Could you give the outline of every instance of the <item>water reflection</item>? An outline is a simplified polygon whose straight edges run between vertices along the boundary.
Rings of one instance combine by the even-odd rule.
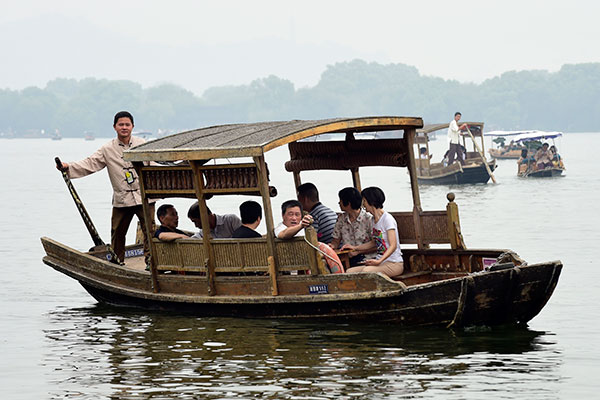
[[[457,332],[442,329],[402,330],[392,325],[350,325],[222,318],[202,319],[186,316],[159,314],[141,314],[100,306],[81,309],[58,309],[48,314],[45,335],[49,344],[43,360],[54,388],[53,397],[96,398],[101,395],[122,398],[156,397],[209,398],[270,398],[285,399],[402,397],[427,398],[442,395],[446,398],[463,398],[482,391],[497,391],[510,398],[522,397],[524,390],[530,398],[552,398],[562,356],[551,334],[520,328],[475,329]]]

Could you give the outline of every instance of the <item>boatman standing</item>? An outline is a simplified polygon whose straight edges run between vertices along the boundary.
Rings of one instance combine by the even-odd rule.
[[[467,124],[457,125],[461,118],[461,113],[457,111],[454,115],[454,119],[450,122],[448,130],[449,149],[448,160],[448,165],[450,165],[454,162],[455,156],[459,161],[463,166],[465,162],[464,160],[462,148],[460,144],[460,136],[462,136],[461,130],[462,131],[467,129]]]
[[[142,138],[132,136],[134,121],[133,117],[128,111],[120,111],[114,117],[113,127],[116,132],[117,137],[106,143],[90,156],[82,160],[68,163],[62,163],[62,169],[67,171],[68,176],[73,179],[82,177],[99,171],[106,167],[113,189],[111,227],[111,246],[121,262],[124,262],[126,233],[135,214],[138,218],[142,227],[145,227],[140,188],[138,176],[131,162],[125,161],[123,157],[123,152],[145,142]],[[144,252],[147,263],[149,260],[149,242],[146,236],[146,229],[142,229],[144,236]],[[154,215],[154,203],[151,203],[151,215]]]

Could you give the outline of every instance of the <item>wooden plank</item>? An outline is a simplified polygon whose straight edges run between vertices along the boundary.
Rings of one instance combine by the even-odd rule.
[[[215,288],[214,280],[215,276],[215,261],[214,252],[212,248],[208,210],[205,199],[204,191],[204,178],[199,168],[201,165],[195,161],[190,161],[193,170],[195,182],[195,186],[198,200],[200,214],[202,227],[204,251],[207,256],[206,260],[207,272],[207,290],[209,295],[213,296],[217,294]]]
[[[361,183],[359,171],[359,170],[358,166],[357,168],[353,168],[351,169],[353,185],[359,192],[362,191],[361,187]]]
[[[155,254],[156,254],[156,250],[152,240],[154,234],[152,221],[154,221],[153,211],[154,207],[150,207],[145,192],[143,179],[139,179],[140,190],[142,199],[142,205],[144,216],[145,226],[143,227],[145,230],[149,248],[151,253],[150,262],[150,269],[153,291],[156,293],[160,292],[160,287],[158,281]],[[142,176],[143,163],[139,162],[134,162],[133,165],[139,178]]]
[[[257,170],[260,190],[263,202],[263,208],[267,230],[266,236],[267,240],[268,257],[272,258],[272,262],[274,271],[273,273],[276,278],[277,274],[277,269],[279,262],[275,249],[274,244],[275,239],[273,215],[269,189],[268,171],[264,156],[255,157],[254,160]],[[269,261],[269,266],[271,269],[271,264]]]

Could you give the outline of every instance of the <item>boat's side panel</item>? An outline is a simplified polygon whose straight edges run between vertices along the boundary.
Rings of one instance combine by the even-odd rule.
[[[418,180],[419,184],[467,184],[486,183],[489,181],[490,177],[484,165],[480,164],[479,166],[473,167],[468,167],[470,166],[463,167],[463,171],[458,171],[448,174],[436,176],[424,176],[418,175]],[[488,164],[492,171],[496,168],[496,164],[493,161]]]

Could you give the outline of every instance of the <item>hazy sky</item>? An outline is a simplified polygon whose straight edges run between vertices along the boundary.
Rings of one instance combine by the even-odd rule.
[[[272,74],[291,80],[297,87],[314,86],[327,65],[359,58],[369,62],[406,64],[416,66],[421,74],[463,81],[479,82],[510,70],[539,69],[555,71],[567,63],[600,62],[600,25],[597,21],[600,10],[600,2],[592,0],[546,1],[425,0],[415,1],[259,1],[140,1],[0,0],[0,88],[21,89],[28,86],[44,86],[50,80],[61,77],[78,79],[91,76],[100,78],[133,80],[147,86],[169,81],[199,94],[210,86],[248,83],[254,79]]]

